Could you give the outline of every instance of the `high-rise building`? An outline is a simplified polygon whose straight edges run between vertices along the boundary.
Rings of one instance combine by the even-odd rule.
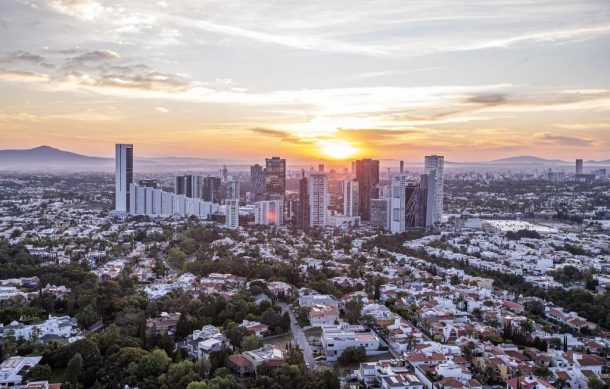
[[[255,164],[250,167],[251,191],[257,199],[264,194],[266,189],[265,176],[265,171],[261,165]]]
[[[203,177],[199,175],[194,175],[196,176],[192,176],[191,189],[191,197],[195,199],[202,199],[202,195]]]
[[[355,217],[359,216],[359,191],[358,182],[354,180],[349,179],[345,180],[342,180],[343,209],[343,215],[349,217]]]
[[[225,226],[229,228],[237,228],[239,225],[239,200],[235,199],[231,200],[227,199],[225,202],[225,210],[226,208],[225,215],[226,219],[225,220]]]
[[[575,173],[578,174],[583,174],[583,160],[581,159],[576,159],[575,164]]]
[[[327,224],[328,202],[328,179],[326,173],[316,172],[312,172],[308,180],[308,183],[310,219],[310,227],[323,227]]]
[[[379,161],[370,159],[355,160],[356,179],[359,186],[359,215],[364,222],[370,220],[370,200],[378,198],[377,187],[379,183]]]
[[[228,170],[226,165],[223,165],[223,167],[220,172],[220,175],[222,179],[222,182],[227,182],[228,180]]]
[[[130,196],[130,189],[133,182],[133,145],[129,144],[116,144],[115,149],[115,164],[116,168],[115,175],[115,211],[129,214],[131,201]]]
[[[406,207],[407,203],[406,198],[406,188],[408,183],[408,179],[407,175],[401,174],[391,176],[390,185],[390,221],[389,230],[393,233],[398,233],[406,231]]]
[[[379,228],[388,230],[390,222],[389,220],[390,198],[380,198],[378,199],[370,199],[370,226],[375,228]]]
[[[281,200],[268,200],[264,201],[259,201],[254,204],[255,208],[255,224],[268,225],[281,225],[283,222],[283,205]]]
[[[231,181],[227,182],[226,189],[226,197],[228,200],[239,199],[240,197],[240,185],[239,181]]]
[[[425,174],[433,177],[434,185],[427,190],[433,190],[433,200],[432,204],[427,204],[428,208],[432,205],[432,217],[433,223],[438,223],[442,222],[444,194],[444,156],[431,155],[433,156],[425,156]]]
[[[299,201],[297,206],[296,215],[297,228],[302,229],[306,229],[310,227],[310,208],[309,189],[308,180],[303,170],[302,177],[299,181]]]
[[[193,175],[182,175],[180,176],[176,176],[175,179],[174,193],[177,195],[185,195],[185,197],[193,198],[192,188],[193,188]]]
[[[240,194],[239,183],[238,181],[229,181],[227,184],[227,198],[225,201],[226,214],[225,225],[229,228],[237,228],[239,225],[239,198]]]
[[[220,195],[221,179],[218,177],[207,176],[209,177],[203,177],[202,194],[201,198],[205,201],[216,203],[220,203]]]
[[[265,160],[266,163],[265,172],[266,192],[273,198],[279,195],[284,196],[286,188],[286,160],[278,157],[272,157]]]

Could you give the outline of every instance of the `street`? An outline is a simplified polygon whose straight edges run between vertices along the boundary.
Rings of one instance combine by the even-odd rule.
[[[291,331],[296,342],[303,354],[304,359],[308,367],[312,369],[316,368],[312,350],[301,327],[299,325],[289,305],[284,303],[279,303],[283,311],[283,312],[288,311],[290,318],[290,325]]]

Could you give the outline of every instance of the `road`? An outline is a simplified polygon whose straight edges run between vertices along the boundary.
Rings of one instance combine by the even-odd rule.
[[[283,312],[288,312],[290,317],[290,325],[291,331],[296,342],[299,347],[302,351],[304,359],[309,368],[313,369],[317,368],[313,356],[313,352],[307,340],[303,330],[299,325],[293,313],[288,304],[282,303],[278,303],[281,307]]]

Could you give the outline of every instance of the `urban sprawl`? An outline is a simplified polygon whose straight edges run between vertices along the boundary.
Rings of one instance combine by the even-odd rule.
[[[603,389],[610,385],[610,184],[605,168],[592,169],[578,159],[572,172],[514,167],[484,171],[446,166],[443,155],[426,155],[421,168],[407,166],[401,161],[381,168],[379,159],[360,159],[343,168],[313,167],[289,169],[285,158],[272,157],[247,169],[152,174],[134,169],[134,145],[117,144],[114,174],[0,172],[0,388],[159,388],[186,389],[281,388],[482,389]]]

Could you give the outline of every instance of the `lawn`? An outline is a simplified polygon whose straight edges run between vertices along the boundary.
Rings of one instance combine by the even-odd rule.
[[[288,333],[286,334],[278,337],[274,337],[269,339],[263,339],[263,343],[267,344],[271,344],[282,349],[286,349],[286,344],[291,342],[293,347],[296,346],[292,333]]]

